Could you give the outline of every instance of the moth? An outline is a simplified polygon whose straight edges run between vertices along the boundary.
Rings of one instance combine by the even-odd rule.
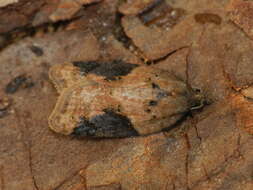
[[[69,63],[53,66],[49,72],[49,76],[60,95],[54,109],[49,118],[49,125],[52,130],[60,134],[68,135],[109,138],[115,138],[148,135],[162,131],[171,127],[185,115],[190,110],[202,105],[202,96],[191,88],[184,82],[165,70],[158,69],[153,66],[139,65],[127,63],[117,60],[106,63],[90,61],[91,62],[79,62]]]

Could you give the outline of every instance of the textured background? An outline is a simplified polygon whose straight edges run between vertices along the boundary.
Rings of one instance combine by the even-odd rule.
[[[148,10],[145,18],[154,18],[148,23],[138,14],[154,4],[156,0],[144,1],[128,1],[106,0],[102,1],[82,0],[69,1],[65,0],[19,0],[19,2],[0,8],[0,170],[0,190],[111,190],[122,189],[131,190],[135,189],[148,190],[204,190],[249,190],[253,189],[253,137],[253,111],[252,90],[245,94],[253,82],[253,48],[251,32],[253,28],[253,2],[240,0],[168,0]],[[51,65],[80,60],[86,61],[91,60],[105,61],[119,59],[132,63],[155,63],[159,67],[174,73],[193,87],[201,90],[211,102],[200,110],[195,111],[174,129],[146,137],[118,139],[76,139],[72,137],[58,135],[48,129],[47,119],[53,108],[58,94],[48,78],[48,71]],[[29,79],[11,94],[6,92],[6,85],[20,74]],[[170,16],[159,15],[161,9],[167,6]]]

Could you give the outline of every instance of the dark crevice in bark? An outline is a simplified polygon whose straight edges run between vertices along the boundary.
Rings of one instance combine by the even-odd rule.
[[[158,64],[160,62],[165,60],[169,57],[181,50],[188,48],[190,47],[188,46],[183,46],[181,47],[176,49],[172,51],[171,51],[164,56],[161,57],[157,59],[150,61],[150,62],[154,64]]]
[[[113,32],[114,37],[120,42],[122,43],[124,47],[137,56],[143,63],[148,65],[153,64],[159,63],[159,62],[164,60],[178,51],[179,51],[185,48],[188,48],[188,46],[184,46],[169,52],[166,55],[154,60],[149,60],[138,46],[136,46],[132,39],[130,37],[129,38],[125,32],[121,22],[122,18],[124,15],[119,12],[117,12],[116,15],[115,24]]]
[[[114,31],[113,33],[116,39],[123,44],[124,47],[134,54],[145,64],[149,65],[153,64],[157,64],[162,61],[163,61],[174,54],[183,49],[188,48],[190,47],[188,46],[183,46],[169,52],[165,55],[157,59],[153,60],[149,60],[140,49],[139,47],[135,45],[132,39],[127,36],[121,23],[121,20],[123,16],[121,13],[117,13],[116,15],[116,19]]]
[[[183,46],[173,50],[169,52],[165,55],[160,57],[160,58],[152,60],[148,59],[139,47],[135,45],[135,44],[131,38],[127,36],[121,22],[122,18],[124,15],[119,12],[117,12],[116,15],[115,24],[113,32],[114,37],[120,42],[122,43],[125,48],[137,56],[143,63],[148,65],[155,64],[156,64],[166,59],[177,52],[183,49],[188,48],[189,48],[189,45]],[[118,7],[120,4],[119,2]],[[150,9],[151,8],[147,9],[150,10]],[[156,6],[152,7],[153,8]]]
[[[128,34],[126,34],[123,26],[122,25],[121,21],[124,15],[119,12],[116,13],[115,25],[114,29],[113,34],[118,41],[122,43],[125,48],[137,56],[143,63],[148,65],[161,61],[165,59],[179,50],[184,48],[186,47],[179,48],[176,50],[170,52],[166,55],[156,60],[149,60],[145,55],[141,49],[137,46],[135,44],[131,38],[126,35]],[[145,10],[144,12],[140,13],[141,14],[142,14],[147,11],[149,11],[154,8],[160,3],[164,1],[163,0],[159,0],[146,9]],[[118,4],[118,8],[119,7],[122,2],[119,2]]]
[[[113,32],[114,37],[120,42],[122,43],[125,48],[134,54],[144,63],[148,62],[148,60],[149,59],[145,58],[144,54],[134,43],[132,39],[127,36],[121,23],[122,18],[124,15],[118,12],[117,12],[115,17],[115,23],[114,27]]]
[[[68,26],[70,23],[75,21],[79,19],[82,16],[78,16],[68,20],[60,21],[53,23],[46,23],[35,27],[31,26],[27,26],[19,28],[17,28],[7,33],[1,34],[0,35],[0,52],[4,49],[8,47],[8,46],[18,42],[28,37],[32,37],[36,36],[37,32],[42,32],[46,34],[49,33],[56,32],[60,29],[62,29]]]
[[[128,37],[124,31],[124,29],[121,23],[122,18],[124,15],[118,12],[116,12],[115,19],[114,27],[113,30],[113,34],[116,39],[120,42],[122,43],[125,48],[129,49],[129,46],[132,44],[132,40]]]

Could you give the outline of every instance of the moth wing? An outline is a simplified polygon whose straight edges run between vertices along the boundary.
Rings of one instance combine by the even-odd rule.
[[[59,94],[60,93],[61,93],[63,89],[69,88],[70,87],[74,85],[74,84],[84,80],[85,78],[85,76],[81,76],[78,68],[73,66],[71,63],[66,63],[62,64],[55,65],[49,69],[49,77],[55,86]]]
[[[49,126],[53,131],[67,135],[71,133],[76,124],[83,115],[86,115],[89,110],[88,102],[90,102],[93,97],[92,98],[92,93],[89,93],[90,89],[89,88],[93,89],[97,88],[95,83],[92,81],[86,80],[84,80],[72,86],[71,87],[62,89],[62,91],[57,101],[54,109],[49,117],[48,122],[49,120]]]

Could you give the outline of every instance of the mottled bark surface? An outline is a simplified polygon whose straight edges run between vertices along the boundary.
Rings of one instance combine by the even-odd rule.
[[[73,1],[61,0],[20,0],[3,2],[0,9],[0,183],[0,190],[114,190],[118,189],[131,190],[135,189],[148,190],[249,190],[253,189],[253,122],[252,118],[253,110],[253,70],[252,15],[250,11],[253,6],[253,1],[231,0],[190,0],[142,1],[137,2],[110,0],[77,0]],[[188,114],[174,129],[149,136],[119,139],[78,139],[68,136],[62,136],[51,131],[48,127],[48,117],[52,111],[58,95],[48,76],[48,71],[51,66],[65,62],[97,60],[103,62],[118,59],[137,64],[156,64],[157,67],[170,71],[194,88],[199,89],[206,97],[209,104]]]

